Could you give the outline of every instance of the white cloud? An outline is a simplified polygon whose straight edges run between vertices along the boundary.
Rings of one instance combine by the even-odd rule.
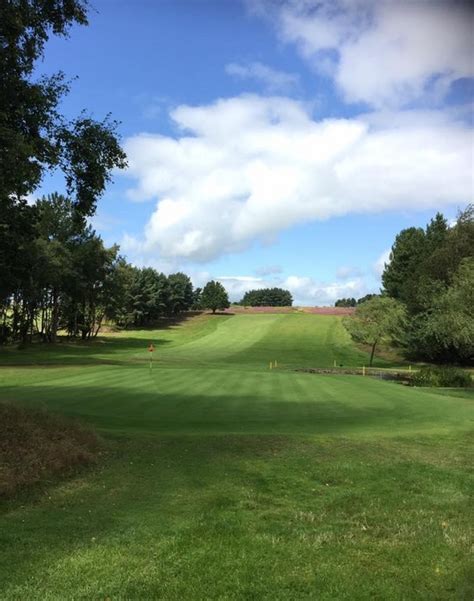
[[[294,0],[283,4],[265,3],[267,10],[259,10],[260,14],[271,15],[272,22],[276,22],[281,40],[296,44],[300,53],[314,68],[332,76],[346,99],[351,102],[365,102],[375,106],[402,106],[422,97],[442,98],[456,79],[474,76],[473,45],[472,41],[474,12],[468,3],[445,0],[436,1],[331,0]]]
[[[309,305],[314,306],[329,305],[333,305],[338,298],[349,297],[360,297],[367,293],[367,287],[365,281],[361,278],[357,278],[343,282],[321,282],[309,277],[289,276],[283,283],[282,287],[290,290],[293,296],[295,305]]]
[[[414,117],[397,118],[397,113],[370,114],[352,120],[338,119],[314,120],[302,103],[286,98],[246,95],[220,100],[208,106],[179,106],[170,115],[181,133],[178,138],[144,133],[127,139],[125,146],[130,166],[127,175],[135,179],[136,185],[128,194],[135,201],[155,200],[156,205],[140,240],[127,238],[125,245],[144,255],[159,253],[160,257],[207,261],[223,254],[240,251],[256,241],[270,243],[280,231],[299,223],[353,213],[376,212],[400,209],[428,209],[451,204],[463,206],[472,196],[472,140],[470,128],[445,115],[441,119],[432,111],[426,115],[419,110]]]
[[[247,64],[230,63],[226,65],[226,72],[231,75],[240,79],[248,79],[256,81],[262,84],[270,92],[286,91],[291,89],[299,84],[299,75],[294,73],[290,73],[274,69],[266,65],[259,62],[252,62]]]
[[[34,193],[36,194],[27,194],[25,198],[26,199],[26,203],[30,206],[34,206],[39,198],[41,198],[41,195]]]
[[[345,297],[354,297],[358,298],[370,291],[365,281],[361,278],[356,278],[346,282],[322,282],[310,277],[304,277],[293,275],[275,280],[269,280],[264,277],[244,276],[213,276],[207,272],[200,272],[192,275],[193,285],[203,287],[207,281],[214,279],[220,281],[226,289],[232,302],[239,301],[248,290],[278,286],[291,292],[296,306],[322,306],[333,305],[338,298]]]
[[[280,265],[268,265],[255,269],[255,273],[260,276],[277,275],[281,273],[282,273],[283,269]]]
[[[356,267],[346,266],[342,266],[337,269],[336,274],[336,278],[342,280],[346,280],[352,277],[357,277],[361,275],[361,273],[360,269]]]
[[[239,301],[248,290],[259,289],[267,287],[271,287],[270,283],[261,278],[249,276],[222,276],[214,278],[219,281],[220,281],[227,291],[231,302]]]
[[[373,266],[373,270],[376,276],[380,278],[385,268],[386,264],[390,263],[390,259],[391,249],[388,249],[383,252],[375,262]]]

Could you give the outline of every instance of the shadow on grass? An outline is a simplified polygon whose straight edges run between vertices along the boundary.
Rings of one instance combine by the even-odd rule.
[[[32,345],[21,350],[14,348],[0,348],[0,367],[19,367],[23,366],[30,367],[42,365],[47,366],[86,365],[124,365],[130,363],[130,358],[121,359],[113,356],[119,354],[133,353],[141,350],[146,358],[148,346],[151,342],[156,348],[166,346],[171,341],[164,339],[151,338],[117,337],[99,337],[91,341],[74,341],[63,339],[55,344],[44,344]],[[109,355],[109,358],[100,355]]]
[[[154,599],[164,577],[171,582],[184,579],[188,592],[200,582],[199,548],[217,549],[213,560],[228,567],[229,558],[243,575],[256,566],[242,564],[242,544],[251,561],[259,561],[263,570],[269,570],[265,557],[287,563],[291,555],[276,556],[273,544],[261,541],[283,537],[283,543],[298,545],[298,562],[315,561],[320,553],[319,546],[304,545],[305,538],[295,539],[295,532],[309,537],[332,530],[324,546],[324,556],[336,562],[353,560],[363,570],[372,570],[352,554],[355,540],[364,546],[365,558],[384,556],[391,567],[395,548],[401,569],[399,573],[410,584],[405,567],[407,551],[417,550],[410,532],[400,529],[406,521],[419,532],[421,523],[427,544],[433,545],[433,512],[440,521],[449,507],[450,523],[465,511],[465,498],[458,494],[455,506],[451,494],[430,501],[434,490],[467,491],[467,474],[425,464],[423,454],[413,461],[409,457],[399,460],[398,443],[358,442],[340,439],[318,441],[280,436],[196,436],[159,438],[143,437],[138,440],[114,439],[108,461],[98,469],[65,482],[52,485],[40,495],[38,491],[1,507],[5,521],[1,533],[0,558],[15,558],[1,580],[2,598],[19,599],[22,586],[35,595],[47,592],[53,598],[67,598],[72,594],[91,599],[89,583],[100,583],[96,598],[121,598],[123,585],[131,586],[130,596],[138,599],[139,586],[149,586]],[[169,569],[183,556],[193,562],[182,571]],[[444,542],[440,552],[445,560],[455,554]],[[144,572],[153,568],[155,581],[142,582]],[[383,538],[398,545],[384,549],[379,544]],[[221,540],[226,540],[225,557],[219,557]],[[436,456],[444,456],[442,444],[436,448]],[[125,583],[119,575],[123,569],[128,574]],[[423,452],[435,449],[433,440]],[[267,585],[281,582],[273,576]],[[216,576],[227,578],[225,571]]]
[[[194,317],[203,313],[201,312],[189,312],[189,313],[170,318],[164,318],[159,320],[153,325],[141,327],[138,331],[151,333],[149,337],[132,335],[136,330],[130,330],[130,335],[127,335],[128,330],[121,330],[111,333],[102,335],[90,340],[84,341],[64,337],[60,337],[57,343],[49,343],[39,342],[31,344],[22,349],[18,349],[17,345],[0,346],[0,366],[24,366],[47,365],[55,366],[68,365],[124,365],[132,362],[129,357],[122,359],[115,356],[120,354],[125,355],[143,351],[143,357],[147,356],[148,345],[152,343],[156,348],[163,347],[172,342],[170,339],[156,337],[161,333],[181,327]],[[229,318],[229,314],[221,314],[215,317]]]
[[[470,416],[470,405],[467,399],[440,398],[438,405],[427,402],[424,393],[392,384],[383,384],[370,388],[354,388],[354,379],[348,376],[346,381],[338,380],[336,389],[332,391],[315,392],[314,400],[297,399],[292,393],[288,399],[276,400],[269,395],[266,399],[248,392],[219,394],[219,382],[208,391],[192,393],[192,382],[176,381],[177,391],[167,391],[169,381],[162,385],[159,379],[150,378],[148,371],[130,369],[130,383],[140,383],[140,388],[124,387],[120,380],[116,387],[109,385],[116,372],[104,374],[103,386],[57,386],[44,382],[3,388],[3,400],[63,413],[83,420],[106,432],[126,433],[136,435],[141,433],[172,434],[234,434],[346,434],[362,432],[386,433],[395,435],[433,427],[463,427]],[[380,399],[383,386],[387,386],[387,394],[391,395],[390,404]],[[186,392],[178,390],[182,384],[186,384]],[[348,396],[353,395],[354,400],[340,401]],[[357,400],[363,394],[364,401]]]

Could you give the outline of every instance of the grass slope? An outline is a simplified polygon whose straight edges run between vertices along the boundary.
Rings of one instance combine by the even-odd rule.
[[[472,396],[413,389],[364,377],[301,374],[291,371],[292,367],[332,366],[334,360],[350,367],[364,364],[368,356],[351,345],[338,317],[301,314],[201,316],[164,330],[125,332],[92,343],[1,353],[0,400],[47,408],[90,421],[109,439],[110,458],[99,468],[67,482],[32,491],[30,497],[2,503],[0,546],[0,599],[322,599],[467,599],[472,597],[469,550],[472,437]],[[146,345],[152,340],[157,349],[150,374]],[[268,361],[277,359],[283,367],[269,372]]]

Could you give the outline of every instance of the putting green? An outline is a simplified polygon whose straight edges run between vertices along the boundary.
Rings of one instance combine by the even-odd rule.
[[[187,433],[252,433],[319,434],[330,433],[367,435],[382,434],[469,427],[470,403],[464,399],[457,400],[453,412],[453,399],[367,377],[302,374],[293,370],[298,367],[330,367],[335,362],[348,366],[360,366],[367,363],[367,356],[354,347],[337,317],[306,315],[252,315],[200,316],[166,330],[122,332],[85,345],[62,345],[26,352],[9,353],[7,359],[35,363],[35,367],[28,366],[5,368],[0,371],[2,398],[45,407],[82,418],[105,430]],[[154,343],[153,363],[150,370],[148,342]],[[278,368],[270,370],[268,363],[278,361]]]

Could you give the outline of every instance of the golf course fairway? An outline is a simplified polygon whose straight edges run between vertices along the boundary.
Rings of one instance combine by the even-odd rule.
[[[474,417],[472,392],[412,388],[370,377],[296,372],[299,367],[366,366],[369,356],[352,344],[337,315],[281,314],[198,315],[159,329],[107,334],[90,343],[69,343],[0,350],[0,401],[28,407],[39,407],[81,420],[95,429],[104,440],[104,453],[97,465],[67,479],[48,482],[0,503],[0,600],[258,600],[425,600],[472,599],[474,594],[472,563],[472,428]],[[377,358],[374,365],[390,368],[388,361]],[[151,365],[148,344],[155,345]]]

